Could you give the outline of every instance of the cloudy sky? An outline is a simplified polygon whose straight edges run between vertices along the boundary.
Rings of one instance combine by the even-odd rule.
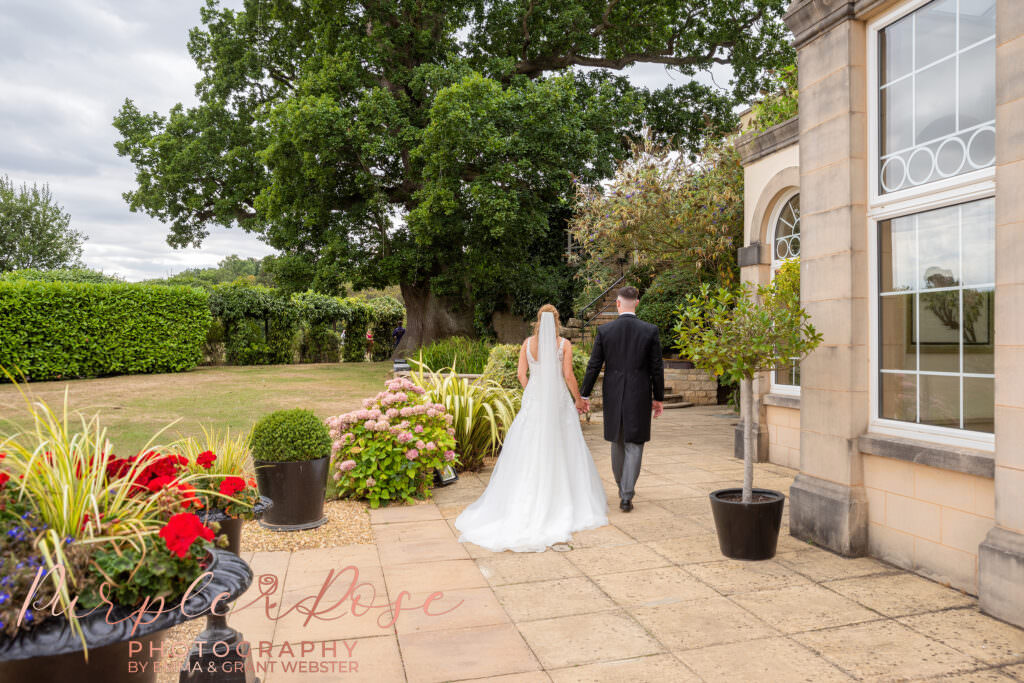
[[[170,275],[189,267],[212,266],[228,254],[260,257],[274,251],[240,230],[213,229],[201,249],[172,249],[166,242],[166,226],[144,215],[130,212],[121,194],[134,187],[133,165],[116,155],[113,145],[118,136],[110,121],[128,96],[144,111],[166,112],[176,102],[192,104],[199,74],[185,48],[189,29],[199,23],[199,0],[3,0],[0,16],[0,174],[6,174],[18,183],[49,183],[55,197],[72,216],[72,225],[89,236],[83,248],[86,265],[133,280]],[[654,88],[681,78],[656,65],[635,68],[630,75],[635,82]],[[240,8],[242,0],[225,0],[221,4]]]

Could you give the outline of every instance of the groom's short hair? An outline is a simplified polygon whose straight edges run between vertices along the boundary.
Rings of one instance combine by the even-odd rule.
[[[637,288],[632,286],[626,286],[618,289],[618,297],[626,301],[637,301],[639,297],[639,293]]]

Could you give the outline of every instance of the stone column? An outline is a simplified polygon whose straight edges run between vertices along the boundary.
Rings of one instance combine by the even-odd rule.
[[[979,599],[983,611],[1020,626],[1024,626],[1024,325],[1020,313],[1024,304],[1024,197],[1020,194],[1024,180],[1024,16],[1017,0],[997,0],[996,63],[996,182],[995,219],[996,224],[995,363],[995,525],[979,548]]]
[[[800,99],[801,266],[801,299],[825,341],[801,365],[801,471],[790,491],[791,534],[850,557],[867,553],[867,503],[857,439],[868,426],[868,345],[867,192],[866,34],[864,23],[853,19],[853,0],[795,0],[785,18],[795,36],[798,51]]]

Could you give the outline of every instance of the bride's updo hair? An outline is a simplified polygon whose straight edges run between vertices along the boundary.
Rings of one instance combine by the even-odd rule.
[[[542,316],[545,312],[553,313],[555,325],[555,333],[557,337],[560,333],[561,325],[559,312],[552,304],[545,304],[538,310],[536,322],[534,323],[533,332],[534,335],[539,335],[540,323]]]

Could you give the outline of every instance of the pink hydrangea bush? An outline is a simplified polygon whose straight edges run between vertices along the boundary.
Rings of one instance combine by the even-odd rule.
[[[408,501],[429,496],[433,470],[457,462],[452,417],[442,404],[432,403],[426,398],[424,389],[404,378],[393,378],[386,383],[386,389],[373,398],[363,400],[363,409],[326,419],[333,442],[332,453],[332,474],[339,496],[369,500],[373,508],[392,501]]]

